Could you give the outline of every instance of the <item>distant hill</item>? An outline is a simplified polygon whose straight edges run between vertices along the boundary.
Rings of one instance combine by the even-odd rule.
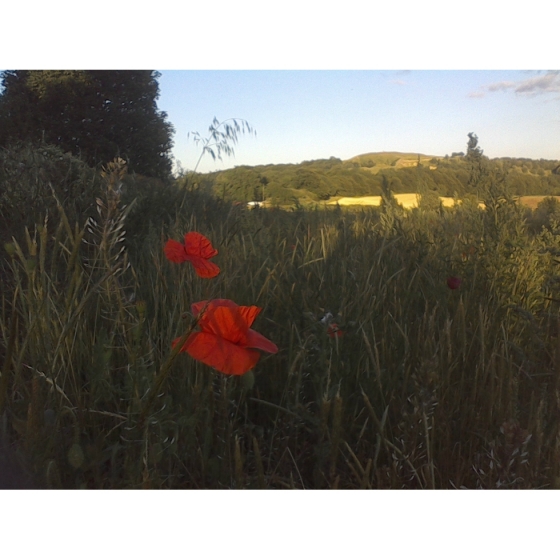
[[[463,196],[469,193],[470,162],[460,153],[449,156],[437,156],[413,153],[389,152],[373,152],[361,154],[346,160],[334,157],[293,164],[250,166],[239,166],[222,171],[206,174],[198,174],[195,180],[200,187],[211,190],[214,195],[230,200],[244,202],[265,200],[270,204],[288,205],[299,204],[310,204],[345,197],[381,195],[383,181],[387,180],[394,193],[416,193],[432,191],[442,197]],[[525,158],[495,158],[487,161],[489,167],[506,178],[512,193],[521,196],[560,195],[560,160],[533,160]]]
[[[391,168],[416,167],[419,161],[421,165],[430,165],[430,162],[434,163],[441,158],[437,156],[430,156],[422,154],[394,152],[373,152],[356,156],[345,161],[355,163],[364,168],[369,169],[373,172],[377,172],[382,169]]]

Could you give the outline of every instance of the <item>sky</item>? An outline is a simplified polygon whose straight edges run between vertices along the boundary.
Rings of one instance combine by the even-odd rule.
[[[440,156],[466,150],[469,131],[477,134],[480,146],[488,157],[515,157],[560,159],[560,71],[528,70],[196,70],[161,70],[158,108],[166,112],[175,129],[173,156],[185,170],[193,170],[201,154],[202,144],[196,144],[192,132],[197,132],[205,139],[208,135],[208,128],[215,116],[221,122],[233,118],[247,121],[257,135],[239,135],[234,157],[223,156],[222,162],[204,154],[197,169],[202,172],[237,166],[292,163],[335,156],[344,160],[368,152],[395,151]]]
[[[322,9],[312,2],[289,0],[265,5],[249,0],[192,4],[182,12],[169,0],[159,1],[157,14],[101,0],[98,10],[86,10],[88,26],[73,26],[40,4],[29,18],[25,6],[12,3],[3,8],[5,17],[26,18],[26,35],[16,26],[6,27],[0,37],[0,67],[14,69],[36,68],[55,69],[157,69],[161,72],[158,105],[175,127],[173,157],[186,170],[195,168],[202,149],[188,133],[197,132],[205,138],[212,120],[243,119],[253,127],[257,136],[241,135],[233,157],[224,157],[222,163],[204,155],[197,171],[207,171],[245,165],[292,163],[332,156],[345,159],[367,152],[397,151],[439,156],[465,150],[469,131],[477,134],[484,153],[490,157],[560,158],[560,52],[557,46],[556,8],[544,0],[532,0],[530,10],[503,10],[503,3],[478,0],[453,4],[437,0],[368,5],[356,0]],[[85,18],[73,9],[66,17]]]

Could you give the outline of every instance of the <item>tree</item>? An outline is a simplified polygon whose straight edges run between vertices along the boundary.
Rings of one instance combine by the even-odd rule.
[[[469,139],[468,141],[466,159],[470,164],[470,173],[468,185],[470,190],[477,189],[482,186],[482,182],[488,176],[488,171],[483,154],[483,150],[478,145],[478,136],[471,132],[467,134]]]
[[[90,165],[104,164],[119,156],[125,159],[131,171],[154,177],[167,178],[171,172],[171,151],[174,128],[167,120],[166,113],[158,110],[156,101],[159,96],[158,72],[152,71],[6,71],[1,74],[3,90],[0,94],[0,148],[19,141],[44,142],[55,145],[65,151],[81,157]]]
[[[551,230],[553,230],[554,226],[560,223],[560,201],[555,196],[549,196],[540,201],[536,209],[533,211],[529,221],[531,228],[535,233],[539,233],[544,228]]]
[[[260,176],[259,181],[262,186],[262,200],[264,203],[265,199],[265,188],[269,183],[269,181],[267,177],[263,175],[264,176]],[[259,200],[256,198],[254,198],[254,200]]]
[[[483,151],[478,145],[478,139],[477,135],[471,132],[467,134],[469,139],[467,146],[467,158],[475,159],[479,159],[482,157]]]

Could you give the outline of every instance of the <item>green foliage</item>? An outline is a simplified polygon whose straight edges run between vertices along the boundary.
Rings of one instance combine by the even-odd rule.
[[[441,202],[437,191],[429,189],[424,185],[419,185],[418,192],[420,197],[419,202],[419,209],[426,211],[432,211],[439,210],[441,206]]]
[[[220,197],[225,200],[250,201],[255,200],[254,195],[262,186],[260,181],[261,177],[259,173],[254,169],[247,166],[235,168],[235,171],[230,170],[219,174],[213,186],[213,191],[215,195]]]
[[[75,221],[85,214],[94,202],[94,196],[99,190],[101,181],[99,175],[80,159],[64,152],[59,148],[43,143],[32,144],[24,143],[15,145],[10,149],[0,149],[0,241],[5,242],[10,240],[12,236],[21,237],[26,227],[31,228],[34,224],[43,220],[46,215],[56,215],[58,202],[63,205],[71,222]]]
[[[534,195],[560,194],[560,176],[552,173],[554,162],[545,160],[535,161],[530,173],[523,173],[519,161],[511,158],[488,160],[477,145],[472,149],[469,157],[439,159],[423,156],[421,165],[414,161],[409,165],[410,155],[394,153],[365,154],[344,162],[335,158],[291,164],[254,166],[241,166],[215,173],[204,175],[208,189],[216,196],[224,197],[228,200],[246,202],[254,199],[260,176],[267,176],[266,199],[272,204],[289,206],[296,197],[301,203],[325,201],[335,197],[378,196],[382,194],[382,176],[388,177],[393,193],[418,193],[424,188],[440,196],[451,197],[456,195],[462,198],[468,194],[478,194],[480,178],[486,173],[505,175],[512,195]],[[396,165],[400,161],[405,161],[408,166]]]
[[[5,148],[11,144],[20,141],[47,142],[84,159],[91,166],[105,163],[116,157],[123,157],[128,163],[131,171],[164,179],[169,177],[171,170],[170,152],[172,145],[173,127],[166,120],[167,115],[157,109],[156,101],[159,96],[158,73],[151,71],[4,71],[2,75],[3,90],[0,96],[0,146]]]
[[[532,232],[539,233],[543,228],[551,231],[555,229],[560,222],[560,203],[558,199],[553,197],[545,197],[538,205],[534,212],[529,217],[528,224]]]

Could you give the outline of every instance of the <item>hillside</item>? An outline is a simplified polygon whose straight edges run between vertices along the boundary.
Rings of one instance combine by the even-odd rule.
[[[362,153],[345,161],[335,157],[292,164],[252,166],[240,166],[218,172],[196,175],[195,183],[223,199],[242,202],[266,200],[268,204],[289,205],[300,204],[304,205],[333,200],[343,197],[381,196],[383,180],[387,180],[393,193],[414,193],[431,192],[443,197],[463,196],[477,193],[469,191],[470,163],[463,155],[441,156],[394,152]],[[560,195],[560,160],[534,160],[522,158],[498,158],[490,160],[485,158],[488,168],[499,177],[504,177],[513,195],[528,196]]]
[[[437,162],[440,158],[436,156],[429,156],[422,154],[394,152],[373,152],[356,156],[345,161],[354,164],[358,167],[366,169],[375,174],[384,169],[395,169],[415,167],[419,164],[435,169]]]

